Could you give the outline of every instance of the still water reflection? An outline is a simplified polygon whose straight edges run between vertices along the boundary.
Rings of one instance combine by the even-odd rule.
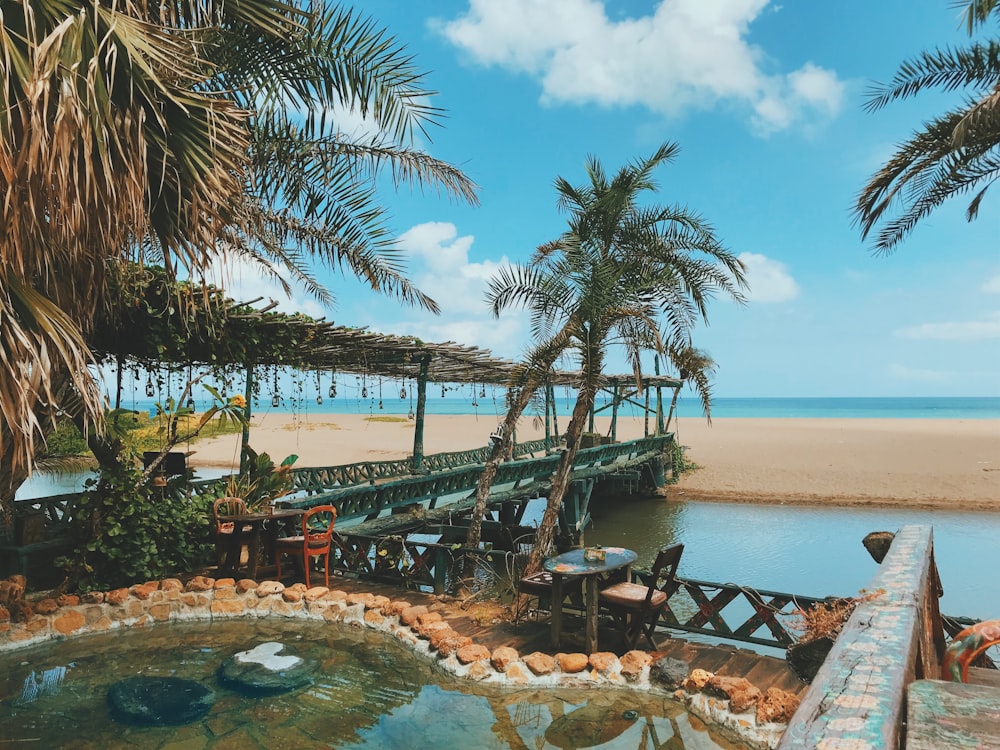
[[[681,576],[719,582],[733,582],[758,588],[813,596],[850,595],[865,587],[878,568],[860,542],[867,533],[878,530],[894,531],[906,524],[925,524],[933,526],[935,553],[945,593],[940,605],[943,613],[990,619],[1000,617],[1000,588],[992,562],[1000,532],[1000,514],[895,509],[743,504],[649,499],[623,499],[607,503],[592,503],[593,525],[586,533],[587,544],[622,545],[638,551],[640,565],[650,565],[659,546],[677,541],[686,544],[679,571]]]
[[[279,748],[334,747],[351,750],[429,748],[559,748],[736,750],[741,747],[715,736],[671,698],[630,690],[501,689],[453,679],[384,634],[318,623],[244,622],[164,625],[140,631],[85,637],[0,656],[0,745],[71,748]],[[216,691],[216,703],[203,720],[179,727],[137,727],[113,722],[104,701],[108,689],[116,680],[136,675],[179,677],[198,681]],[[223,659],[262,641],[281,640],[302,656],[317,659],[323,666],[313,686],[284,695],[250,698],[220,687],[214,676]]]

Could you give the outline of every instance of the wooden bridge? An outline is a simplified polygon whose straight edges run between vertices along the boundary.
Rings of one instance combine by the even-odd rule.
[[[932,527],[907,526],[897,532],[887,554],[866,590],[878,594],[858,605],[812,683],[779,745],[779,750],[826,748],[851,748],[855,750],[928,750],[939,748],[1000,748],[1000,674],[995,670],[970,668],[970,684],[947,681],[941,666],[945,644],[942,619],[938,609],[939,581],[934,560]]]

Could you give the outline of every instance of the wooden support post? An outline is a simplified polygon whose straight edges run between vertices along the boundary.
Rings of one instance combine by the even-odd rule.
[[[619,399],[619,384],[616,379],[613,383],[613,395],[612,408],[611,427],[610,434],[612,442],[617,442],[617,422]]]
[[[423,473],[424,442],[423,444],[426,402],[426,391],[430,360],[430,355],[426,354],[420,361],[420,368],[417,381],[417,404],[415,418],[414,440],[411,471],[415,474]]]
[[[558,426],[557,405],[554,393],[554,387],[550,385],[548,389],[550,396],[551,407],[552,411],[553,429],[554,440],[553,445],[558,444],[560,435]]]
[[[249,471],[247,450],[249,445],[249,426],[252,415],[252,406],[254,375],[254,368],[252,364],[247,364],[246,369],[245,401],[244,414],[245,420],[241,435],[240,470],[241,474],[245,473]]]
[[[550,405],[550,387],[546,384],[544,388],[545,402],[545,418],[544,422],[545,436],[545,446],[547,450],[551,447]]]
[[[649,437],[649,424],[650,402],[649,388],[645,385],[644,390],[645,397],[644,410],[644,437]]]

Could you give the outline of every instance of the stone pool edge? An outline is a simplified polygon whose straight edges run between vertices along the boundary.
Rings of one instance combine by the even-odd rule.
[[[205,621],[268,617],[296,618],[367,627],[393,636],[456,677],[511,687],[589,687],[610,686],[663,691],[682,703],[696,716],[755,748],[776,748],[794,708],[786,705],[785,695],[775,696],[744,685],[733,679],[696,670],[674,690],[649,680],[653,658],[645,651],[633,650],[620,657],[610,652],[545,654],[538,652],[522,656],[511,646],[489,649],[457,633],[447,624],[445,603],[411,606],[402,591],[399,600],[368,593],[350,593],[321,586],[309,588],[300,583],[285,587],[281,582],[197,576],[184,583],[178,579],[165,579],[113,590],[32,601],[22,620],[14,622],[9,611],[0,605],[0,654],[54,640],[175,621]]]

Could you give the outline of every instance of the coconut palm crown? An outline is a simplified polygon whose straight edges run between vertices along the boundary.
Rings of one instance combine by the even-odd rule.
[[[652,350],[660,354],[689,347],[692,327],[707,319],[708,302],[720,293],[741,304],[746,283],[743,263],[720,243],[709,223],[684,206],[644,205],[641,199],[658,188],[652,174],[660,166],[671,161],[679,150],[677,144],[665,143],[649,157],[627,165],[611,178],[595,156],[587,160],[588,183],[578,187],[561,178],[556,181],[559,207],[569,213],[569,228],[557,239],[538,248],[527,264],[503,267],[489,284],[487,298],[495,315],[514,307],[528,310],[536,351],[545,352],[547,359],[557,349],[579,362],[581,373],[577,399],[567,431],[567,448],[559,463],[528,571],[536,569],[542,556],[549,552],[559,507],[565,491],[587,414],[592,408],[610,346],[621,346],[641,388],[641,352]]]
[[[440,112],[427,103],[430,92],[403,47],[369,20],[335,6],[267,0],[144,3],[137,0],[0,0],[3,26],[0,45],[0,195],[0,503],[8,501],[59,410],[77,409],[98,423],[102,405],[90,372],[89,333],[98,309],[114,309],[111,279],[126,276],[152,261],[174,276],[203,279],[225,259],[244,258],[279,281],[297,282],[326,302],[332,295],[317,279],[314,264],[353,273],[375,290],[435,310],[435,304],[408,281],[376,188],[381,173],[390,172],[391,182],[433,187],[462,200],[475,201],[475,187],[460,171],[414,148],[412,136],[435,122]],[[347,118],[367,122],[367,136],[338,127]]]
[[[894,154],[863,188],[855,203],[854,216],[864,238],[873,237],[875,252],[884,253],[894,250],[918,223],[946,201],[959,195],[971,195],[966,212],[969,221],[977,217],[986,192],[1000,174],[1000,40],[990,39],[961,48],[925,51],[915,58],[904,62],[888,84],[876,84],[871,88],[866,106],[869,111],[878,111],[895,101],[911,98],[928,89],[966,92],[965,101],[954,109],[930,120],[898,146]],[[995,0],[973,0],[965,5],[969,34],[1000,13],[1000,7]]]

